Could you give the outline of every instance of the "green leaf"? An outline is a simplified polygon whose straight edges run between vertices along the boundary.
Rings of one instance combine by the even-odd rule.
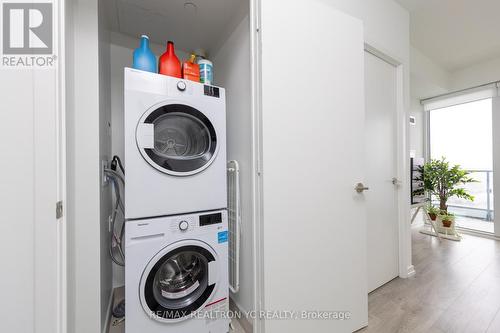
[[[449,162],[444,157],[439,160],[437,159],[433,159],[420,168],[421,174],[418,180],[423,182],[425,191],[431,195],[439,198],[439,200],[446,203],[449,198],[454,197],[462,198],[468,200],[474,201],[474,196],[470,195],[462,186],[468,183],[477,182],[477,181],[469,176],[471,173],[463,169],[458,165],[450,166]]]

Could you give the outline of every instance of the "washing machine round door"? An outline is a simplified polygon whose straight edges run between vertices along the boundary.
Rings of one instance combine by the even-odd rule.
[[[177,176],[187,176],[195,174],[204,170],[212,163],[216,156],[218,148],[216,131],[212,123],[201,111],[190,105],[177,103],[179,104],[166,104],[154,106],[144,114],[139,123],[136,132],[136,139],[138,147],[143,157],[151,166],[164,173]]]
[[[217,256],[213,249],[204,242],[191,240],[192,241],[181,241],[170,246],[159,252],[148,264],[141,279],[140,292],[142,306],[150,318],[163,322],[175,322],[187,319],[203,308],[210,300],[216,288],[217,276]]]

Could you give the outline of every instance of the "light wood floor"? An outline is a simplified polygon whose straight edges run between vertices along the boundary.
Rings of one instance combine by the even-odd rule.
[[[369,326],[359,332],[372,332],[383,333],[402,332],[451,333],[500,332],[500,242],[488,239],[465,235],[461,242],[443,240],[440,244],[435,237],[420,234],[417,227],[412,230],[413,246],[413,261],[417,275],[408,279],[396,279],[369,294]]]

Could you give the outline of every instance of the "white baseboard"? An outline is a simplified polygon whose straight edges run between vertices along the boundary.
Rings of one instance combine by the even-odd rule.
[[[414,266],[415,265],[410,265],[407,270],[407,278],[414,276],[416,273]]]
[[[500,237],[492,233],[479,231],[465,228],[456,227],[457,230],[464,234],[480,237],[496,240],[500,240]]]
[[[104,325],[102,333],[108,333],[109,331],[109,327],[112,313],[112,309],[114,302],[114,289],[112,289],[110,294],[107,307],[105,316],[106,316]]]

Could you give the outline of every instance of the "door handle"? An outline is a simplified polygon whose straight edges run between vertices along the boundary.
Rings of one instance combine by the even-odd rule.
[[[356,187],[355,188],[356,192],[361,193],[367,190],[369,190],[369,187],[364,186],[364,184],[362,183],[357,183]]]

